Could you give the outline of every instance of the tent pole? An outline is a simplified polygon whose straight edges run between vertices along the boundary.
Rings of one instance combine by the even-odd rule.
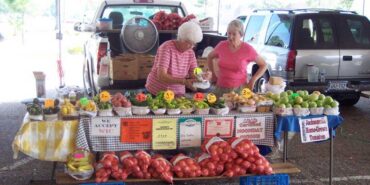
[[[56,0],[56,30],[57,28],[56,38],[58,41],[58,53],[57,64],[59,79],[60,85],[59,83],[59,88],[61,88],[65,86],[64,81],[64,74],[62,64],[62,59],[61,61],[62,55],[62,42],[63,36],[61,30],[61,9],[60,0]]]

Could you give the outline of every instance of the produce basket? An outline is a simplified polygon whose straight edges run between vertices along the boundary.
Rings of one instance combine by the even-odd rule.
[[[54,121],[58,120],[58,114],[44,114],[44,120],[47,121]]]
[[[270,112],[272,107],[271,105],[261,105],[257,106],[257,112]]]
[[[30,120],[35,121],[39,121],[43,120],[43,115],[42,114],[38,115],[32,115],[28,114],[30,115],[28,116]]]
[[[179,109],[167,109],[167,114],[170,115],[177,115],[181,113],[181,110]]]
[[[136,115],[146,115],[150,112],[150,108],[149,110],[148,106],[140,107],[142,106],[132,106],[132,113]]]
[[[94,169],[89,170],[81,172],[76,171],[74,172],[70,170],[67,168],[65,168],[66,173],[72,177],[73,178],[77,180],[86,180],[91,178],[94,172]]]
[[[310,108],[310,114],[313,115],[322,115],[324,111],[324,108],[322,107],[319,107],[315,108]]]
[[[188,108],[186,109],[181,109],[181,113],[185,115],[193,114],[191,113],[195,110],[192,108]]]
[[[262,176],[264,175],[258,176],[253,176],[241,177],[240,180],[240,185],[272,185],[270,184],[279,185],[289,185],[290,183],[290,179],[288,175],[286,174],[275,174],[273,175],[268,175]]]
[[[195,110],[195,114],[200,115],[204,115],[209,114],[210,108],[205,108],[207,109],[197,109]]]
[[[227,107],[218,109],[214,108],[211,108],[211,112],[214,114],[219,115],[224,115],[228,114],[230,109],[228,108],[230,107]]]
[[[80,116],[81,116],[96,117],[97,115],[97,111],[90,111],[80,110],[79,112]]]
[[[238,107],[238,111],[243,113],[256,112],[256,106],[249,106],[239,105]]]
[[[311,113],[310,112],[309,108],[293,108],[294,115],[299,116],[307,116]]]
[[[286,116],[293,115],[293,108],[287,108],[273,107],[273,112],[277,115],[282,116]]]
[[[114,111],[116,112],[118,116],[131,116],[132,114],[132,112],[131,107],[113,107]]]
[[[113,116],[113,114],[112,109],[102,109],[104,110],[99,110],[98,113],[99,116]]]
[[[150,110],[156,115],[162,115],[166,113],[166,109],[164,108],[160,108],[156,110]]]
[[[339,115],[340,114],[339,109],[339,107],[335,107],[333,108],[325,108],[324,110],[324,114],[327,115]]]

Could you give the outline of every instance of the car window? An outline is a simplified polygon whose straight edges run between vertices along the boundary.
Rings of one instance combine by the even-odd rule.
[[[257,42],[259,39],[259,35],[261,28],[262,25],[265,18],[265,16],[261,15],[253,15],[255,16],[251,16],[247,24],[246,30],[245,32],[244,41],[251,43],[257,43]]]
[[[175,6],[147,5],[117,5],[113,6],[110,6],[106,7],[103,13],[101,18],[109,18],[110,13],[113,12],[119,12],[122,14],[124,21],[128,20],[136,16],[142,16],[151,19],[157,12],[162,11],[166,12],[167,14],[172,13],[177,13],[181,16],[179,17],[184,17],[184,15],[180,8]]]
[[[325,16],[313,16],[305,18],[300,20],[297,28],[297,40],[296,44],[298,49],[337,49],[336,39],[334,30],[335,26],[334,22],[331,17]]]
[[[267,31],[266,37],[265,40],[266,45],[269,45],[274,46],[287,48],[289,46],[290,40],[292,20],[291,16],[287,15],[273,15],[271,18]]]
[[[343,21],[341,21],[341,27],[342,25],[341,34],[341,48],[346,49],[370,49],[370,31],[369,24],[368,20],[364,19],[361,19],[353,17],[345,17]]]

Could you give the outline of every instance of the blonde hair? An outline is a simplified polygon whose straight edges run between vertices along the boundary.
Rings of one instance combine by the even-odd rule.
[[[197,23],[193,21],[189,21],[184,23],[179,27],[178,32],[178,34],[177,39],[180,40],[186,41],[190,41],[194,43],[198,43],[202,40],[203,36],[202,31],[198,23]]]
[[[240,20],[236,19],[232,21],[228,24],[228,26],[227,30],[229,30],[231,28],[236,28],[242,37],[244,34],[244,28],[243,24]]]

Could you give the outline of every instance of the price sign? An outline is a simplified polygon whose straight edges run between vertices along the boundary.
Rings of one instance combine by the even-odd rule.
[[[202,70],[202,69],[198,67],[193,69],[195,70],[193,71],[194,75],[197,75],[195,76],[200,75],[201,75],[203,71]]]
[[[252,92],[249,88],[245,88],[243,89],[242,89],[241,93],[243,97],[248,98],[250,98],[252,96]]]
[[[193,97],[194,100],[197,101],[203,101],[204,99],[204,94],[199,92],[197,93],[195,93]]]
[[[209,137],[217,136],[222,137],[231,137],[233,136],[234,124],[234,117],[222,117],[218,118],[214,117],[208,117],[210,118],[205,118],[204,124],[205,123],[204,137],[208,138]]]
[[[153,131],[152,148],[155,150],[163,150],[176,149],[177,141],[176,142],[177,124],[177,119],[175,118],[172,118],[168,119],[153,119]]]
[[[216,95],[212,93],[208,93],[207,96],[207,101],[210,103],[214,103],[218,100],[217,99]]]
[[[82,106],[86,106],[89,102],[89,101],[85,96],[83,99],[82,97],[79,101]]]
[[[254,117],[237,117],[236,120],[236,137],[246,138],[253,141],[254,140],[258,140],[267,138],[266,137],[266,128],[265,117],[261,116],[261,117],[256,116]]]
[[[134,119],[136,118],[122,118],[121,121],[121,142],[124,143],[146,143],[151,142],[152,138],[152,119],[148,118],[140,118]]]
[[[100,100],[100,102],[106,102],[110,101],[111,96],[110,95],[108,91],[102,91],[99,96]]]
[[[120,121],[119,117],[95,117],[97,118],[92,118],[92,130],[91,135],[94,136],[119,136],[120,134]]]
[[[44,103],[44,107],[46,108],[50,108],[54,107],[54,100],[52,99],[45,99]]]
[[[197,147],[201,146],[201,138],[202,128],[201,124],[202,122],[202,118],[200,117],[196,117],[194,118],[179,118],[179,123],[180,127],[179,136],[180,138],[179,143],[180,141],[179,146],[180,148],[191,147]]]
[[[172,90],[168,90],[164,92],[164,99],[168,102],[172,101],[174,98],[174,92]]]
[[[329,134],[328,121],[326,115],[321,117],[304,119],[300,118],[299,119],[300,130],[301,138],[302,143],[307,143],[312,142],[321,141],[329,139]]]

